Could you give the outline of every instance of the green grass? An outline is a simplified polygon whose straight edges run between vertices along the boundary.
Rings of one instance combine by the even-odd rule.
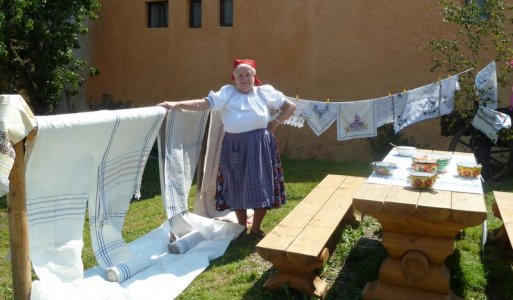
[[[263,289],[262,285],[275,271],[270,263],[260,258],[255,249],[256,241],[247,239],[232,242],[223,256],[211,262],[210,266],[177,298],[181,300],[196,299],[311,299],[309,297],[286,287],[281,290],[273,292]],[[513,250],[505,245],[487,244],[481,252],[481,226],[466,228],[461,239],[456,242],[454,254],[447,259],[446,263],[451,271],[451,288],[456,294],[465,299],[513,299]],[[336,245],[334,253],[319,275],[331,286],[326,299],[359,299],[366,282],[377,279],[380,265],[387,254],[380,242],[381,234],[381,226],[372,217],[366,216],[359,226],[345,226],[340,235],[340,242]],[[369,176],[370,170],[367,163],[283,159],[287,187],[288,203],[279,209],[269,211],[262,227],[267,233],[285,216],[328,174],[344,174],[356,176]],[[144,174],[142,190],[142,199],[131,203],[123,231],[125,239],[129,242],[159,226],[166,218],[162,207],[158,174],[158,165],[155,159],[150,159]],[[489,215],[488,220],[489,229],[497,228],[502,223],[491,214],[491,206],[493,198],[492,190],[513,191],[513,178],[509,178],[499,183],[485,183],[484,188]],[[0,262],[0,299],[12,299],[11,264],[3,258]],[[5,198],[0,200],[0,255],[5,256],[8,248],[8,236],[7,213]],[[87,225],[84,231],[85,242],[83,257],[85,269],[96,265],[92,252]],[[194,186],[189,201],[191,211],[195,195]]]

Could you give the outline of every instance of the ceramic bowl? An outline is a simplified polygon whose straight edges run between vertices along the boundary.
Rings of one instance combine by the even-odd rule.
[[[408,177],[410,180],[412,186],[418,188],[429,188],[433,186],[436,181],[437,177],[437,173],[423,172],[412,172]]]
[[[420,158],[422,159],[412,157],[412,169],[416,172],[421,172],[436,173],[437,171],[438,163],[437,165],[437,160],[433,158]]]
[[[437,173],[445,173],[447,170],[448,165],[449,165],[452,158],[451,156],[440,154],[432,153],[434,154],[420,154],[416,153],[418,154],[412,155],[412,160],[413,162],[418,161],[425,161],[429,160],[431,161],[435,161],[437,165],[436,170]],[[429,170],[425,172],[432,172],[435,170]]]
[[[457,163],[457,172],[459,176],[473,178],[478,177],[481,173],[482,166],[480,164],[472,162],[461,162]]]
[[[371,163],[371,166],[373,170],[376,174],[383,175],[391,175],[393,171],[393,170],[397,168],[397,166],[395,163],[382,161],[376,161]]]
[[[399,155],[402,156],[410,156],[416,153],[417,152],[417,148],[416,147],[408,146],[397,146],[396,148]]]

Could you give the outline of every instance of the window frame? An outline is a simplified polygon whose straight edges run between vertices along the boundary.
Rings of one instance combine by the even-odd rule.
[[[219,21],[220,27],[233,27],[234,4],[234,0],[220,0],[219,4]],[[228,22],[227,19],[226,7],[225,7],[228,1],[230,1],[232,10],[231,11],[231,17],[230,15],[231,22]]]
[[[169,26],[169,9],[168,0],[159,0],[157,1],[150,1],[146,2],[147,18],[147,28],[165,28]],[[152,9],[155,7],[156,11]]]
[[[201,28],[202,26],[202,0],[189,0],[189,27],[192,28]]]

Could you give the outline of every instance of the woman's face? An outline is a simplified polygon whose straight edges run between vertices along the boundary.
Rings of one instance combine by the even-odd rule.
[[[233,73],[235,84],[238,90],[246,93],[252,90],[254,85],[255,77],[251,69],[242,67],[237,69],[236,69],[234,73]]]

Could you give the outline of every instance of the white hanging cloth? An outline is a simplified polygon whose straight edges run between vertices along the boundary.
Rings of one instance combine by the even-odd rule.
[[[454,110],[454,106],[455,94],[459,87],[458,82],[459,76],[455,75],[442,80],[441,79],[440,86],[440,116],[450,114]]]
[[[494,60],[486,66],[476,74],[475,81],[476,92],[479,96],[480,100],[480,106],[486,107],[490,109],[497,109],[497,82],[496,65]]]
[[[6,195],[9,190],[9,175],[14,163],[15,153],[13,146],[27,136],[37,123],[32,112],[22,97],[19,95],[13,94],[15,95],[0,95],[0,197]]]
[[[438,117],[439,115],[440,85],[436,82],[404,93],[400,93],[393,96],[394,100],[394,129],[396,133],[408,126],[424,120]]]
[[[511,127],[511,120],[510,116],[501,112],[493,110],[483,106],[480,106],[477,111],[472,121],[472,125],[477,129],[484,133],[487,137],[491,139],[493,143],[497,142],[499,130]]]
[[[377,135],[376,116],[376,100],[363,100],[365,101],[345,102],[339,102],[339,112],[337,120],[337,139],[338,141],[356,138],[373,137]]]
[[[393,97],[391,96],[385,96],[387,97],[383,97],[375,99],[374,99],[376,107],[376,126],[379,127],[393,122],[394,120]]]
[[[309,101],[309,105],[308,124],[317,136],[319,136],[325,131],[336,121],[338,113],[338,103],[323,102],[313,101]]]

